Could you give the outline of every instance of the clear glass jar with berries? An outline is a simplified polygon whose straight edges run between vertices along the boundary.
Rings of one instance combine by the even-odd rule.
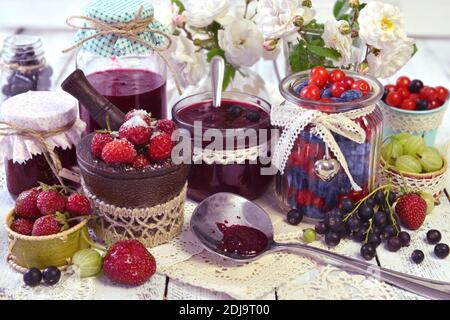
[[[1,75],[0,79],[1,93],[0,102],[13,96],[29,91],[45,91],[50,89],[51,83],[52,68],[46,63],[43,46],[40,37],[29,35],[12,35],[5,39],[0,56]]]
[[[280,90],[285,100],[281,105],[272,109],[271,118],[272,124],[281,128],[282,132],[274,153],[272,162],[280,169],[276,179],[276,193],[284,208],[301,210],[304,216],[313,220],[325,219],[327,212],[339,206],[340,199],[350,198],[356,201],[366,195],[375,185],[376,173],[380,157],[380,150],[382,139],[382,114],[378,105],[383,92],[382,85],[374,78],[349,71],[333,70],[317,67],[311,70],[292,74],[283,79],[280,85]]]

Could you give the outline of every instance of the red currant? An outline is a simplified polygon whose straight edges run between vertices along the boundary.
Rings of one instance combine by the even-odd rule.
[[[447,99],[449,95],[449,91],[445,87],[439,86],[435,88],[435,89],[437,93],[437,97],[440,101],[445,102]]]
[[[298,191],[297,194],[296,200],[298,205],[303,206],[310,205],[314,197],[314,194],[308,189],[305,188]]]
[[[429,101],[431,101],[437,99],[437,92],[434,88],[426,86],[425,87],[421,89],[419,94],[421,98],[423,98]]]
[[[440,107],[443,103],[438,99],[430,101],[429,106],[428,104],[429,108],[430,109],[434,109]]]
[[[348,76],[347,76],[340,82],[345,83],[346,87],[348,87],[348,89],[351,89],[352,86],[355,81],[352,77]]]
[[[326,78],[324,78],[320,76],[314,76],[310,78],[308,82],[309,85],[315,85],[319,87],[319,88],[323,88],[326,84],[327,82]]]
[[[415,110],[416,108],[416,102],[410,99],[406,99],[401,102],[400,108],[406,110]]]
[[[363,93],[363,97],[364,96],[368,94],[370,90],[370,86],[369,85],[366,81],[362,80],[357,80],[353,83],[352,88],[352,89],[359,90]]]
[[[343,83],[337,82],[338,83],[333,83],[333,85],[331,87],[331,92],[334,98],[335,97],[339,97],[343,94],[342,93],[346,91],[346,89]]]
[[[409,90],[403,87],[400,88],[396,91],[401,95],[403,99],[408,99],[410,97],[410,93]]]
[[[328,77],[328,81],[331,83],[340,82],[344,80],[346,76],[344,72],[343,71],[338,69],[335,69],[331,71]]]
[[[403,88],[408,89],[411,82],[411,81],[408,77],[404,76],[402,76],[398,78],[396,82],[396,88],[398,89]]]
[[[311,202],[312,205],[319,209],[322,209],[324,205],[324,199],[320,197],[317,196],[313,198]]]
[[[401,96],[398,92],[394,91],[388,94],[386,98],[386,102],[388,105],[396,107],[400,105],[402,101],[402,97]]]
[[[383,87],[390,92],[395,91],[396,89],[396,87],[395,86],[390,84],[391,85],[387,85]]]
[[[416,101],[420,99],[420,98],[419,94],[415,93],[411,93],[409,97],[409,99],[414,100],[412,101]]]
[[[302,89],[300,94],[303,98],[311,100],[319,100],[320,98],[321,93],[319,87],[318,87],[315,85],[308,85]]]
[[[322,66],[317,66],[313,68],[312,68],[310,72],[310,77],[318,76],[326,80],[324,81],[327,81],[328,77],[328,71]]]

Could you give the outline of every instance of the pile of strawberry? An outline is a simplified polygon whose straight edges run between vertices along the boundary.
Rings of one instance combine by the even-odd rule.
[[[298,94],[305,99],[328,102],[346,102],[356,100],[368,94],[371,90],[370,86],[366,81],[358,79],[356,80],[352,77],[346,75],[344,71],[339,69],[335,69],[329,72],[323,66],[316,66],[310,70],[310,78],[302,82],[296,89]]]
[[[154,163],[160,162],[169,158],[173,147],[171,136],[177,127],[174,122],[166,119],[153,121],[150,114],[144,110],[135,110],[126,113],[125,121],[119,129],[119,132],[112,132],[105,130],[96,132],[91,143],[91,151],[94,156],[102,160],[109,165],[123,165],[138,169],[143,169]]]
[[[430,110],[437,108],[443,105],[448,98],[449,90],[442,86],[438,86],[434,88],[429,86],[425,86],[421,80],[415,79],[411,81],[407,76],[400,76],[397,80],[395,85],[390,84],[385,86],[384,92],[382,100],[390,106],[406,110],[414,111],[415,110],[419,111]]]
[[[17,198],[14,210],[14,219],[10,227],[14,231],[20,234],[30,236],[45,236],[59,233],[69,228],[70,226],[68,219],[91,215],[91,207],[88,199],[82,194],[74,193],[66,197],[55,187],[43,185],[23,192]]]

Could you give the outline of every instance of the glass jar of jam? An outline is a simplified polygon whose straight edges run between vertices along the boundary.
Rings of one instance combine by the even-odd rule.
[[[365,196],[375,185],[376,173],[379,161],[382,138],[382,114],[378,104],[383,93],[382,85],[374,78],[347,71],[347,75],[352,77],[356,80],[364,80],[370,85],[370,92],[361,98],[353,101],[339,102],[329,99],[314,101],[303,98],[298,94],[301,86],[309,77],[309,70],[292,74],[283,79],[280,85],[280,90],[285,100],[280,107],[288,105],[307,111],[321,111],[323,116],[344,115],[360,127],[364,133],[361,142],[337,133],[335,129],[330,131],[344,157],[353,180],[361,190],[353,186],[341,163],[337,161],[337,157],[319,135],[314,124],[308,123],[294,140],[293,146],[289,153],[284,171],[276,175],[276,193],[283,208],[287,210],[295,208],[303,211],[304,216],[314,220],[324,219],[327,212],[337,207],[341,198],[348,197],[356,201]],[[327,173],[325,177],[320,171],[324,162],[332,165],[332,173]],[[358,116],[352,117],[352,112],[358,112]]]
[[[77,55],[76,63],[76,67],[82,70],[93,87],[106,98],[125,113],[134,109],[143,109],[152,113],[152,116],[159,119],[167,118],[167,110],[166,84],[167,68],[165,63],[155,52],[151,52],[145,55],[126,55],[106,57],[84,50],[80,50]],[[80,108],[80,118],[87,123],[87,132],[91,132],[97,129],[101,129],[90,116],[88,110],[81,105]]]
[[[36,36],[19,34],[7,37],[4,41],[0,56],[1,76],[0,82],[1,92],[0,102],[8,98],[31,90],[36,91],[50,90],[51,82],[52,68],[46,63],[43,46],[40,38]]]
[[[212,97],[211,92],[205,92],[187,97],[176,103],[172,110],[172,116],[179,128],[187,130],[193,147],[193,162],[188,180],[188,195],[192,200],[200,201],[212,194],[219,192],[229,192],[238,194],[252,200],[262,195],[266,190],[272,180],[273,174],[265,174],[261,169],[270,166],[270,159],[265,152],[258,151],[270,149],[270,104],[264,100],[248,94],[235,92],[223,92],[221,106],[216,108],[212,104]],[[211,143],[207,132],[211,129],[210,133],[217,133],[218,137],[215,142],[222,146],[222,150],[211,150],[211,153],[203,153]],[[253,128],[258,140],[245,139],[233,134],[244,131]],[[264,130],[268,135],[259,134]],[[254,149],[257,152],[249,152]]]
[[[60,180],[55,175],[48,161],[51,152],[55,152],[61,163],[61,168],[69,169],[76,165],[76,156],[75,147],[85,129],[85,123],[78,118],[77,101],[68,94],[64,92],[38,91],[30,91],[10,98],[3,102],[0,112],[2,120],[0,127],[0,154],[5,157],[5,165],[6,181],[8,190],[13,197],[17,197],[21,192],[36,186],[41,182],[48,184],[59,184]],[[45,138],[46,146],[36,136]]]

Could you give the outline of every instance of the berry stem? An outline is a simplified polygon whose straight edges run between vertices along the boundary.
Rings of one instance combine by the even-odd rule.
[[[373,195],[378,191],[383,189],[389,186],[390,185],[384,185],[375,189],[370,193],[366,196],[358,201],[354,209],[344,217],[343,222],[344,222],[354,214],[364,201],[371,197]]]
[[[368,238],[369,234],[372,229],[373,225],[373,219],[372,217],[369,221],[369,226],[365,234],[366,234],[365,237],[364,243],[367,243],[368,242]]]

